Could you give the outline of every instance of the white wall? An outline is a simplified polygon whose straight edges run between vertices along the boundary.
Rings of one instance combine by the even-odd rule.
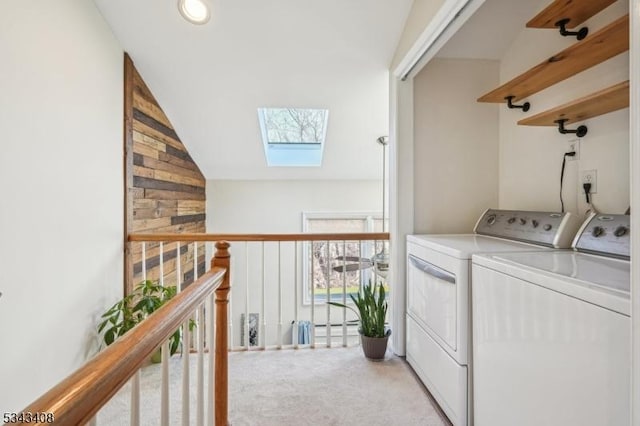
[[[380,211],[382,205],[381,180],[274,180],[207,180],[207,233],[302,233],[302,222],[301,215],[302,211],[325,212]],[[379,160],[370,167],[382,173],[381,150]],[[371,149],[380,149],[373,139],[371,145]]]
[[[123,193],[122,126],[123,108],[122,51],[93,3],[85,0],[24,0],[17,2],[2,2],[0,9],[0,94],[0,126],[1,132],[0,177],[3,187],[0,214],[0,263],[2,267],[0,310],[0,378],[0,412],[18,411],[82,364],[95,350],[95,326],[101,313],[121,295],[123,284]]]
[[[289,180],[273,181],[230,181],[208,180],[207,185],[207,233],[302,233],[302,212],[372,212],[381,211],[382,202],[381,181],[338,181],[334,180],[316,181],[293,181]],[[291,330],[290,325],[293,318],[311,320],[311,308],[302,302],[302,269],[300,261],[302,254],[301,246],[298,247],[298,264],[296,277],[294,246],[290,243],[282,243],[281,250],[280,289],[278,277],[277,243],[265,243],[265,287],[266,301],[263,312],[262,301],[261,243],[250,243],[248,250],[249,261],[245,256],[245,243],[231,243],[232,268],[231,318],[233,323],[234,345],[240,345],[240,316],[244,311],[261,313],[260,323],[265,320],[267,324],[264,331],[268,345],[278,343],[279,303],[282,307],[282,338],[284,343],[290,343]],[[314,322],[323,324],[326,320],[326,305],[318,305],[314,313]],[[342,310],[334,307],[331,311],[331,323],[342,322]],[[381,164],[372,164],[371,167],[377,168],[381,171]]]
[[[414,79],[414,233],[470,233],[478,217],[486,208],[498,206],[498,115],[495,106],[476,103],[476,99],[482,88],[497,84],[498,66],[497,61],[450,59],[433,59]]]
[[[563,154],[568,151],[568,141],[578,138],[570,135],[562,135],[553,127],[518,126],[516,122],[522,118],[568,102],[628,79],[628,53],[624,53],[540,92],[527,99],[532,105],[531,110],[525,114],[518,110],[510,110],[501,105],[499,109],[500,119],[500,208],[560,211],[559,188],[560,172]],[[565,186],[564,197],[566,210],[583,214],[587,208],[578,177],[582,170],[597,169],[597,194],[593,195],[592,202],[599,211],[611,213],[624,213],[629,204],[629,110],[625,109],[567,126],[571,130],[582,124],[588,125],[588,134],[580,140],[580,160],[569,162],[565,171]],[[575,38],[562,38],[554,31],[534,29],[523,29],[500,62],[500,83],[505,82],[575,42]],[[583,24],[593,33],[627,12],[628,6],[627,2],[617,2]],[[487,86],[477,94],[481,95],[496,87]]]

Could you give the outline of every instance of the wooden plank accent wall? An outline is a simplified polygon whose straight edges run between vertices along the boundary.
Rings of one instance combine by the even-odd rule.
[[[125,215],[126,233],[205,233],[206,212],[205,178],[183,144],[160,106],[136,69],[129,56],[125,53],[125,159],[126,201],[127,211]],[[194,281],[194,244],[181,243],[179,259],[177,243],[165,243],[163,251],[163,272],[165,285],[175,285],[177,280],[176,273],[178,260],[184,287]],[[142,243],[128,243],[125,255],[126,293],[142,280]],[[145,250],[147,279],[158,280],[160,275],[160,243],[147,243]],[[203,274],[205,269],[205,243],[198,243],[197,252],[198,275]]]

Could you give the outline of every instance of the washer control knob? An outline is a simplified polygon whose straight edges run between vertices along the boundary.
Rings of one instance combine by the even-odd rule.
[[[604,229],[600,226],[595,226],[592,231],[592,236],[593,236],[597,238],[604,234]]]
[[[493,225],[496,221],[496,216],[494,215],[492,215],[488,217],[487,222],[488,225]]]
[[[550,224],[545,224],[543,227],[544,230],[547,231],[551,230],[552,229],[552,225]]]
[[[625,235],[626,234],[627,234],[628,229],[624,226],[620,226],[615,229],[614,234],[616,237],[620,237]]]
[[[525,225],[527,221],[526,219],[522,218],[520,218],[520,223],[521,225]]]
[[[510,217],[512,218],[509,218],[507,222],[510,224],[513,224],[516,220],[516,218],[514,217]]]
[[[532,226],[535,228],[537,228],[539,226],[539,222],[537,220],[533,219],[531,222]]]

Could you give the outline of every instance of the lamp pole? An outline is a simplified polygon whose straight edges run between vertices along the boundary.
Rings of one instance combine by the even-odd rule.
[[[385,193],[386,181],[386,147],[388,143],[388,136],[381,136],[376,141],[382,145],[382,220],[382,231],[385,232],[386,227],[385,223],[386,217],[385,213],[386,201]],[[372,258],[374,265],[375,273],[381,277],[386,278],[389,267],[389,255],[386,249],[386,244],[384,240],[383,243],[382,250]]]

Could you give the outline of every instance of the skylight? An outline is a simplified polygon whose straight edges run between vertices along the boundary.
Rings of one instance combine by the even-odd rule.
[[[312,167],[321,165],[328,119],[328,109],[276,108],[259,108],[258,113],[267,163],[271,167],[285,166],[298,167]]]

